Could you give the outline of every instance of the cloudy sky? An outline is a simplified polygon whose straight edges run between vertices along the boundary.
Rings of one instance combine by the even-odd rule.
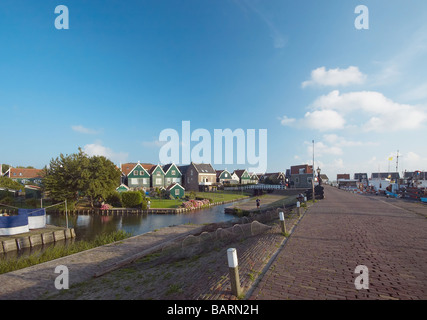
[[[283,171],[293,165],[311,163],[314,143],[315,164],[333,179],[337,173],[396,171],[396,155],[399,150],[399,170],[427,170],[427,149],[424,144],[427,133],[427,2],[423,0],[364,0],[281,1],[241,0],[88,1],[78,0],[60,2],[69,9],[69,29],[58,30],[55,26],[57,1],[1,0],[0,5],[0,109],[2,117],[0,162],[15,165],[42,167],[59,154],[75,153],[80,146],[89,154],[105,155],[115,162],[159,162],[160,134],[165,129],[175,129],[181,136],[182,121],[191,121],[191,132],[201,127],[213,135],[215,129],[268,130],[267,171]],[[361,13],[354,10],[363,3],[369,12],[369,29],[356,29],[355,22]],[[234,162],[215,165],[219,168],[235,169],[250,166]]]

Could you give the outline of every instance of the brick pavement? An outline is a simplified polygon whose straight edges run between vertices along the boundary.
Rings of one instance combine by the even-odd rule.
[[[427,207],[420,204],[408,204],[408,209],[400,202],[382,197],[371,197],[349,193],[335,188],[325,186],[326,198],[310,208],[267,272],[253,291],[250,300],[318,299],[322,300],[359,299],[427,299]],[[356,290],[354,283],[357,276],[354,272],[357,265],[367,265],[369,272],[369,289]]]

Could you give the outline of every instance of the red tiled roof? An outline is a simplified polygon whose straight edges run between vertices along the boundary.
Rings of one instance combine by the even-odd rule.
[[[125,164],[121,164],[121,172],[127,176],[138,163],[123,163]],[[156,165],[153,164],[139,163],[141,166],[149,172],[151,169],[152,168],[156,166]]]
[[[25,179],[36,178],[41,178],[43,173],[43,170],[39,169],[18,168],[15,168],[11,167],[9,170],[9,177],[12,178],[21,178]]]

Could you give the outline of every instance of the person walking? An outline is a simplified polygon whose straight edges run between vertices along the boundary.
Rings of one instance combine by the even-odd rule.
[[[257,209],[261,208],[260,207],[260,199],[258,198],[256,199]]]

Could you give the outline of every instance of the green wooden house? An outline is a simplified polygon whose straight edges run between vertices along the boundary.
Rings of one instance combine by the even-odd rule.
[[[166,188],[166,191],[168,191],[170,195],[176,199],[180,199],[184,197],[185,193],[185,189],[179,184],[177,183],[173,183]]]
[[[160,188],[165,187],[165,173],[160,165],[155,165],[157,166],[153,166],[150,170],[151,180],[151,187],[154,188]]]
[[[249,173],[248,173],[246,169],[242,170],[235,170],[234,172],[237,176],[239,179],[239,183],[242,184],[250,184],[251,182],[251,177]]]
[[[232,175],[229,171],[225,169],[226,170],[218,170],[216,171],[217,177],[217,182],[220,183],[226,184],[231,182],[233,180]]]
[[[142,188],[150,188],[150,173],[139,163],[135,165],[135,167],[128,173],[127,177],[128,185],[129,188],[137,189]]]
[[[163,166],[163,170],[165,174],[164,179],[164,186],[165,188],[169,186],[174,183],[182,184],[182,174],[181,172],[176,165],[172,163],[173,164],[168,164]]]
[[[120,192],[118,193],[129,191],[129,187],[124,184],[121,184],[120,186],[116,188],[116,191]]]

